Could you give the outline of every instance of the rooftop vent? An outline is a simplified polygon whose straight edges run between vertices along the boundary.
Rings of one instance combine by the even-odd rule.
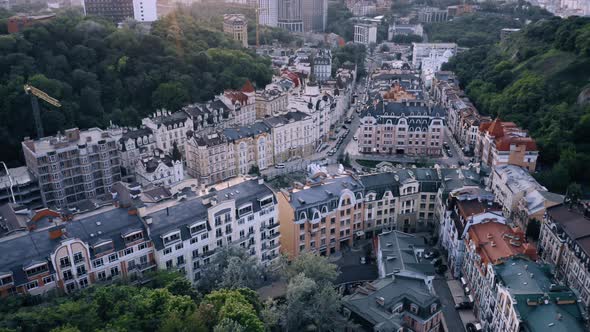
[[[385,299],[382,297],[378,297],[377,296],[376,301],[380,306],[384,306],[385,304]]]

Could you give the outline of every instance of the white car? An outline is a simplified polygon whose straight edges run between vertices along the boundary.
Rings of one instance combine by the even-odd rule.
[[[280,164],[276,164],[275,167],[275,168],[280,169],[285,168],[285,164],[279,163]]]
[[[356,141],[358,140],[358,137],[357,136],[353,136],[353,140]]]

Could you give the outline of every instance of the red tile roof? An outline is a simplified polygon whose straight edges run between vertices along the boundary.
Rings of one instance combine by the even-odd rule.
[[[535,261],[537,258],[535,245],[528,243],[523,243],[525,239],[524,233],[517,227],[513,228],[504,224],[491,222],[472,225],[468,231],[470,239],[475,243],[477,252],[482,257],[482,262],[495,264],[499,263],[502,259],[508,258],[517,255],[526,255]]]
[[[252,84],[248,79],[242,88],[241,91],[245,93],[254,93],[255,91],[255,90]]]

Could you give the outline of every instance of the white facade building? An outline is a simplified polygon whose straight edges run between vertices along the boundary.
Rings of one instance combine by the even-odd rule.
[[[412,64],[416,69],[421,68],[423,59],[432,59],[449,57],[456,54],[457,50],[457,43],[412,43],[413,47],[413,51]]]
[[[368,46],[369,44],[377,42],[377,27],[375,24],[367,23],[358,23],[354,25],[354,40],[353,38],[354,43],[364,44]]]
[[[278,27],[278,4],[279,0],[259,0],[259,20],[260,24],[272,27]]]
[[[157,11],[157,7],[156,0],[133,0],[134,19],[139,22],[152,22],[158,19]]]

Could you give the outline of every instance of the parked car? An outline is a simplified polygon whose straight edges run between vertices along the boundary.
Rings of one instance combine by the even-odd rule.
[[[482,327],[481,324],[477,323],[468,323],[467,322],[466,327],[467,332],[478,332],[482,331]]]
[[[285,164],[279,163],[275,165],[275,168],[280,169],[285,168]]]
[[[361,258],[360,256],[360,264],[366,264],[366,257],[362,256]]]
[[[458,164],[460,166],[464,166],[465,164],[463,161],[459,161]]]
[[[472,303],[467,301],[463,301],[463,302],[458,303],[455,305],[455,309],[459,310],[462,309],[470,309],[472,307]]]
[[[358,137],[357,136],[353,136],[353,140],[356,141],[358,140]]]

